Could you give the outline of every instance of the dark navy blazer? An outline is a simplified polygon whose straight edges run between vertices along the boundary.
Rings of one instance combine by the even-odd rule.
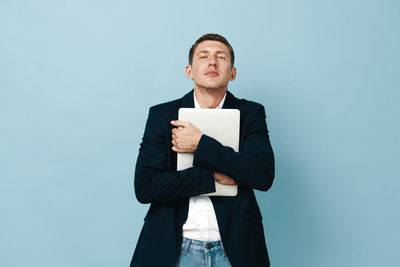
[[[233,267],[262,267],[269,266],[269,260],[265,241],[261,214],[252,189],[266,191],[271,187],[274,177],[274,157],[269,138],[264,107],[260,104],[242,99],[237,99],[228,91],[223,108],[240,109],[240,135],[239,152],[235,152],[232,148],[224,146],[213,138],[203,134],[194,155],[194,167],[180,171],[176,171],[176,164],[177,154],[171,150],[172,126],[169,121],[178,119],[178,109],[182,107],[194,107],[193,90],[182,98],[169,102],[157,105],[150,108],[144,134],[137,159],[134,182],[136,197],[140,203],[151,203],[131,262],[130,266],[151,267],[175,267],[180,253],[182,238],[182,227],[187,218],[189,198],[204,193],[215,192],[215,187],[213,171],[220,172],[232,178],[239,184],[237,197],[222,197],[214,196],[210,197],[214,207],[222,241],[228,257]]]

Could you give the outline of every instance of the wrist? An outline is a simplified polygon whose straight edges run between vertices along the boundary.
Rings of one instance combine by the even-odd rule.
[[[197,141],[195,145],[194,150],[196,150],[198,146],[203,135],[203,133],[200,133],[200,134],[197,139]]]

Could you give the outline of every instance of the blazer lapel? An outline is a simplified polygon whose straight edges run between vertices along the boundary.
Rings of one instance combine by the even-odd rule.
[[[228,91],[227,90],[225,101],[223,107],[225,109],[233,109],[237,108],[238,100],[233,94]]]
[[[194,98],[193,94],[194,92],[193,88],[190,92],[183,96],[182,101],[182,107],[189,108],[194,108]]]

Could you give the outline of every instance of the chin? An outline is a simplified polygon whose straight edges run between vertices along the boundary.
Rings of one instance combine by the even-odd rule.
[[[226,85],[220,83],[206,82],[204,83],[202,83],[196,84],[200,87],[206,90],[213,91],[218,90],[222,88],[226,87]]]
[[[202,87],[210,89],[217,89],[222,87],[223,86],[219,83],[207,83]]]
[[[202,88],[205,88],[207,90],[213,91],[217,90],[221,88],[221,86],[206,86]]]

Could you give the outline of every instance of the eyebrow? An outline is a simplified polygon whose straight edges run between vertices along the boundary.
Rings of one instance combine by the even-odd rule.
[[[203,50],[199,51],[195,54],[197,55],[203,53],[209,54],[209,51],[207,50]],[[221,50],[219,50],[215,52],[217,53],[215,54],[223,54],[228,55],[225,51]]]

